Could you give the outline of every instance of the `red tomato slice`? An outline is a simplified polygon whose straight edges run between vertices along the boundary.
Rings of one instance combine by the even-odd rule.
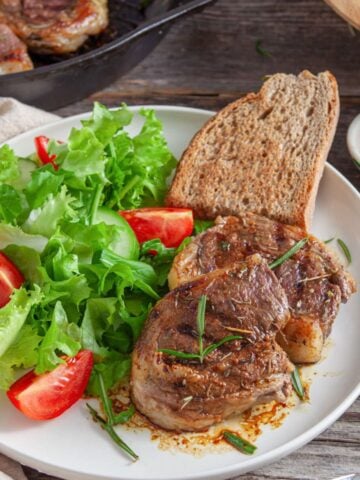
[[[142,209],[123,211],[119,211],[119,214],[126,219],[134,231],[140,243],[153,239],[159,238],[166,247],[178,247],[184,239],[192,233],[194,225],[193,214],[191,209],[173,208],[142,208]]]
[[[7,304],[10,299],[10,297],[14,290],[20,288],[24,282],[24,278],[20,272],[16,267],[4,254],[0,253],[0,308]]]
[[[36,375],[33,370],[23,376],[12,385],[7,393],[8,397],[15,407],[28,417],[34,420],[46,420],[54,418],[60,415],[74,404],[82,395],[87,385],[93,366],[93,353],[88,350],[82,350],[74,357],[70,358],[66,357],[66,363],[58,365],[53,371],[40,375]]]
[[[44,136],[39,136],[34,139],[36,150],[37,155],[42,164],[52,164],[55,170],[57,170],[58,166],[55,162],[56,156],[55,154],[49,155],[48,150],[48,144],[50,139],[48,137]]]

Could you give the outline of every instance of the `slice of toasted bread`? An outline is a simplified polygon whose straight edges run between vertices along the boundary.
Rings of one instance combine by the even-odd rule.
[[[214,218],[218,215],[237,215],[247,211],[259,214],[281,222],[309,229],[314,209],[316,195],[326,159],[334,136],[339,114],[339,101],[337,81],[329,71],[314,76],[307,70],[298,75],[276,74],[268,79],[257,94],[252,93],[228,105],[210,120],[205,125],[195,136],[182,157],[166,200],[167,205],[192,208],[197,218]]]

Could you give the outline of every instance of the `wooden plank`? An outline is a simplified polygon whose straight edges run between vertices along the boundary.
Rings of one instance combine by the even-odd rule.
[[[321,0],[219,0],[214,6],[209,7],[202,13],[188,18],[174,25],[166,37],[147,59],[130,73],[111,86],[107,91],[114,92],[126,91],[130,88],[138,91],[168,88],[187,88],[196,91],[207,91],[215,93],[234,92],[239,94],[258,88],[264,75],[280,71],[296,73],[306,68],[314,72],[330,70],[338,77],[342,95],[360,95],[360,34],[353,36],[346,23],[339,17]],[[260,57],[255,48],[257,40],[262,40],[262,46],[272,54],[270,58]]]

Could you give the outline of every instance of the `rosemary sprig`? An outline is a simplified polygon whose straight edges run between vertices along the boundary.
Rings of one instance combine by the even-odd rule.
[[[100,424],[100,427],[107,432],[114,442],[123,450],[127,453],[135,460],[139,458],[137,454],[120,438],[114,429],[112,425],[104,420],[91,405],[87,404],[87,406],[91,414],[94,421]]]
[[[220,339],[220,341],[210,345],[205,349],[203,353],[203,357],[205,357],[210,354],[218,348],[225,343],[243,338],[242,336],[238,335],[232,335],[224,337],[221,341]]]
[[[336,237],[332,237],[324,241],[325,244],[327,244],[331,243],[334,239]]]
[[[224,439],[230,444],[243,453],[251,455],[256,451],[257,447],[246,440],[242,438],[238,435],[232,432],[228,431],[224,431],[223,434]]]
[[[299,398],[303,401],[305,398],[305,391],[303,386],[298,368],[295,365],[295,368],[291,375],[292,384],[295,391]]]
[[[262,39],[261,41],[260,39],[256,41],[255,48],[257,53],[262,56],[268,58],[272,57],[271,53],[270,53],[261,46],[262,44]]]
[[[129,408],[121,412],[117,415],[114,416],[114,425],[122,424],[126,423],[131,419],[135,412],[135,408],[134,405],[130,405]]]
[[[137,454],[121,439],[114,429],[114,425],[126,423],[131,418],[135,411],[133,404],[126,410],[117,415],[114,414],[111,398],[107,394],[103,378],[101,373],[97,372],[97,377],[100,389],[100,396],[107,419],[108,420],[103,419],[91,405],[87,404],[87,406],[91,414],[94,421],[100,424],[101,428],[106,431],[115,443],[135,460],[139,458]]]
[[[110,425],[114,425],[114,415],[112,405],[112,401],[108,395],[107,394],[102,374],[101,374],[97,372],[97,377],[100,389],[101,400],[103,405],[104,410],[107,417],[107,421]]]
[[[277,267],[283,263],[291,257],[301,249],[308,242],[308,238],[306,237],[299,241],[291,248],[281,256],[273,261],[273,262],[269,264],[269,268],[272,269]]]
[[[352,261],[352,257],[350,251],[348,247],[342,239],[338,238],[337,241],[338,244],[341,248],[342,249],[345,256],[349,265]]]
[[[186,352],[179,351],[171,349],[159,349],[158,351],[161,353],[165,353],[165,354],[173,356],[184,359],[189,359],[189,360],[193,359],[200,360],[200,355],[198,354],[194,354]]]
[[[206,295],[202,295],[198,304],[197,315],[197,327],[199,338],[199,352],[200,362],[203,363],[204,352],[203,351],[203,336],[205,332],[205,321],[206,305],[207,299]]]
[[[197,360],[201,363],[203,363],[204,358],[225,343],[244,338],[240,335],[233,335],[227,336],[218,342],[210,345],[204,349],[203,342],[203,337],[205,333],[205,319],[207,296],[202,294],[199,301],[197,311],[197,328],[199,339],[199,353],[194,353],[184,352],[176,350],[170,349],[159,349],[158,351],[165,354],[174,356],[178,358],[186,359],[191,360]]]

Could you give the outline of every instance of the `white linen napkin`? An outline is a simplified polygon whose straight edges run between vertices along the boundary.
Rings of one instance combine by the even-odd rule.
[[[24,104],[12,98],[0,97],[0,143],[2,143],[17,135],[26,131],[45,124],[53,122],[59,118],[58,116]]]
[[[24,104],[12,98],[8,98],[0,97],[0,144],[17,135],[26,131],[45,124],[50,123],[60,118],[55,115]],[[27,480],[22,468],[20,464],[1,454],[0,455],[0,480]]]

